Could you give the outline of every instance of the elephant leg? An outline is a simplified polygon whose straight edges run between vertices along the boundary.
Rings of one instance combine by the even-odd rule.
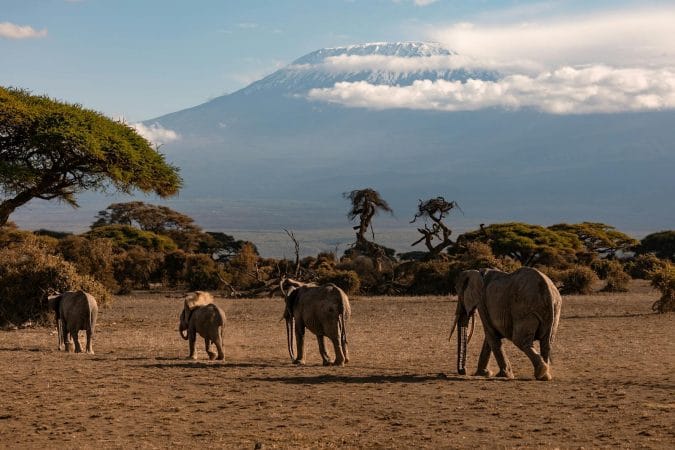
[[[216,339],[212,342],[214,342],[217,350],[217,360],[223,360],[224,358],[224,354],[222,346],[223,345],[222,338],[221,330],[219,329],[217,333],[218,333]]]
[[[491,349],[487,338],[484,339],[479,359],[477,369],[474,375],[477,376],[482,376],[489,377],[493,374],[487,369],[487,367],[491,353]]]
[[[536,380],[550,381],[551,377],[548,365],[543,357],[535,350],[534,343],[535,331],[539,324],[538,320],[535,316],[530,316],[520,323],[514,329],[513,341],[515,345],[525,353],[533,364]]]
[[[188,359],[196,359],[196,351],[195,347],[196,339],[196,333],[193,329],[188,331],[189,337],[188,335],[189,347],[189,354]]]
[[[71,330],[71,334],[73,338],[75,349],[75,353],[80,353],[82,352],[82,348],[79,339],[79,330]]]
[[[87,330],[86,331],[86,352],[89,354],[94,354],[94,352],[92,346],[93,334],[93,330],[89,329]]]
[[[296,336],[297,348],[297,356],[293,364],[305,365],[304,354],[304,341],[305,327],[303,323],[296,321],[295,332]]]
[[[496,376],[510,379],[514,377],[510,363],[506,355],[503,350],[502,342],[502,338],[495,338],[491,337],[489,341],[492,352],[494,355],[500,370]]]
[[[318,343],[319,351],[323,361],[323,366],[328,366],[332,364],[330,360],[326,351],[324,339],[324,335],[316,335]]]
[[[333,344],[335,352],[335,358],[334,365],[338,366],[342,366],[346,363],[346,358],[343,352],[340,340],[340,334],[333,334],[330,338]]]
[[[545,338],[540,340],[540,352],[543,359],[546,363],[550,365],[551,363],[551,355],[550,357],[551,352],[550,339],[548,335],[543,337]]]
[[[213,360],[216,356],[215,352],[214,352],[210,350],[211,342],[208,338],[204,338],[205,344],[205,350],[210,360]]]

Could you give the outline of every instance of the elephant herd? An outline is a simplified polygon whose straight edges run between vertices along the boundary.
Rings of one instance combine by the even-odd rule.
[[[533,365],[535,378],[546,381],[551,380],[551,350],[560,317],[562,301],[558,290],[547,276],[533,268],[523,267],[510,274],[495,269],[468,270],[459,274],[455,285],[458,297],[454,322],[450,334],[450,339],[457,328],[457,373],[465,375],[467,346],[473,332],[476,310],[481,320],[485,335],[475,375],[492,376],[487,367],[490,356],[494,355],[499,368],[498,377],[513,378],[513,371],[502,346],[503,339],[508,339],[527,355]],[[332,284],[318,285],[283,278],[280,287],[285,299],[283,318],[286,324],[288,350],[293,364],[304,364],[304,330],[309,329],[317,338],[320,354],[324,365],[342,366],[349,361],[347,345],[347,321],[351,313],[348,297],[340,288]],[[223,359],[223,332],[226,319],[224,312],[213,301],[213,297],[206,292],[198,291],[186,295],[179,319],[179,332],[182,338],[189,341],[189,358],[196,359],[195,346],[198,334],[204,339],[206,351],[210,359]],[[86,331],[87,340],[86,351],[93,354],[92,340],[97,314],[96,300],[88,293],[78,291],[49,296],[49,305],[55,311],[58,333],[59,349],[70,350],[69,335],[74,337],[75,352],[82,352],[77,336],[80,330]],[[332,342],[335,358],[332,362],[325,348],[325,336]],[[539,353],[535,348],[534,341],[539,341]],[[215,344],[216,352],[211,351],[211,344]]]

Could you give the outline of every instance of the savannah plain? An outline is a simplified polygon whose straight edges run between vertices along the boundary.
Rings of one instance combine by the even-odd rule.
[[[180,293],[143,293],[117,297],[111,307],[100,310],[93,355],[57,352],[55,328],[37,328],[0,332],[0,448],[155,448],[180,447],[263,448],[441,448],[582,447],[675,448],[675,315],[652,313],[650,306],[659,295],[644,282],[633,282],[629,293],[563,297],[562,317],[553,353],[553,382],[535,382],[530,362],[508,342],[507,349],[517,378],[512,381],[455,375],[456,342],[447,342],[457,300],[453,297],[353,297],[349,326],[350,362],[346,367],[322,367],[315,339],[310,335],[306,338],[307,366],[292,366],[287,353],[282,298],[216,299],[227,315],[225,361],[208,361],[201,345],[197,361],[187,360],[187,344],[177,332],[181,302]],[[482,328],[479,324],[469,346],[468,369],[475,370],[482,337]]]

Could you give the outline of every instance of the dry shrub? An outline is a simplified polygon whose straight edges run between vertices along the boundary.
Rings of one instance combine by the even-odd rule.
[[[75,265],[79,273],[89,275],[99,281],[110,291],[117,291],[118,285],[114,277],[113,258],[114,254],[113,243],[110,239],[101,238],[95,239],[90,239],[80,236],[67,236],[59,241],[56,250],[67,261]]]
[[[585,295],[589,294],[593,292],[592,286],[598,279],[596,273],[588,267],[584,266],[576,266],[563,272],[561,276],[562,286],[560,290],[562,294],[568,295],[572,294]]]
[[[29,321],[47,323],[50,313],[47,302],[47,292],[50,288],[60,292],[71,290],[84,290],[92,294],[102,307],[111,301],[111,296],[103,285],[87,275],[82,275],[77,272],[76,267],[59,256],[49,253],[42,242],[36,237],[27,236],[24,240],[0,249],[0,322],[8,322],[19,324]]]
[[[336,267],[337,270],[348,271],[352,271],[356,273],[360,281],[360,288],[363,293],[368,293],[376,289],[380,281],[382,276],[377,267],[376,263],[371,257],[360,255],[353,258],[345,257],[342,260]]]
[[[320,284],[332,283],[339,287],[348,294],[354,294],[359,292],[360,284],[360,280],[358,274],[351,270],[340,270],[335,269],[331,270],[320,270],[318,273],[319,277],[317,281]]]
[[[605,292],[627,292],[631,278],[623,269],[623,266],[617,261],[607,261],[606,270],[604,274],[605,276],[606,284],[602,290]]]
[[[458,266],[447,261],[439,260],[431,261],[419,262],[413,265],[414,271],[412,281],[408,288],[408,293],[412,295],[446,295],[452,292],[454,288],[455,272],[459,273]]]
[[[660,313],[671,312],[675,311],[675,265],[667,264],[665,267],[651,274],[651,285],[660,291],[663,296],[652,305],[652,309]]]
[[[218,289],[222,286],[225,279],[225,274],[223,274],[219,266],[210,256],[202,254],[188,254],[185,263],[184,279],[190,290],[214,290]]]
[[[161,268],[163,264],[164,255],[155,251],[151,251],[139,246],[133,246],[125,252],[120,253],[116,255],[113,262],[115,278],[120,286],[119,294],[127,294],[133,289],[150,289],[150,282],[157,282],[161,281]]]
[[[226,271],[231,279],[231,284],[236,288],[240,290],[246,290],[258,284],[257,273],[257,265],[259,257],[254,246],[250,243],[246,242],[242,246],[238,253],[230,260],[226,266]]]
[[[633,279],[649,279],[652,273],[662,270],[667,267],[668,263],[664,260],[659,258],[653,253],[646,253],[648,254],[638,255],[626,263],[626,270]]]

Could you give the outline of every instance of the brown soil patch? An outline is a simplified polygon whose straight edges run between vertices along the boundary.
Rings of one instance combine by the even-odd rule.
[[[352,298],[353,317],[349,327],[351,361],[345,368],[321,367],[315,338],[309,335],[306,344],[308,366],[292,367],[286,351],[281,299],[216,300],[228,315],[226,358],[224,362],[208,361],[201,347],[198,361],[186,361],[187,343],[178,336],[177,323],[182,304],[176,295],[148,294],[118,298],[111,308],[101,311],[94,348],[96,356],[56,352],[56,335],[52,329],[29,329],[0,333],[0,448],[68,447],[103,448],[227,447],[233,448],[313,448],[354,447],[379,448],[532,447],[638,447],[675,448],[675,314],[654,315],[649,308],[658,295],[639,283],[631,293],[564,297],[563,316],[554,353],[553,382],[534,382],[530,361],[510,344],[506,347],[518,379],[510,381],[455,376],[455,344],[446,341],[455,305],[453,297]],[[475,369],[482,336],[479,325],[470,347],[468,366]]]

